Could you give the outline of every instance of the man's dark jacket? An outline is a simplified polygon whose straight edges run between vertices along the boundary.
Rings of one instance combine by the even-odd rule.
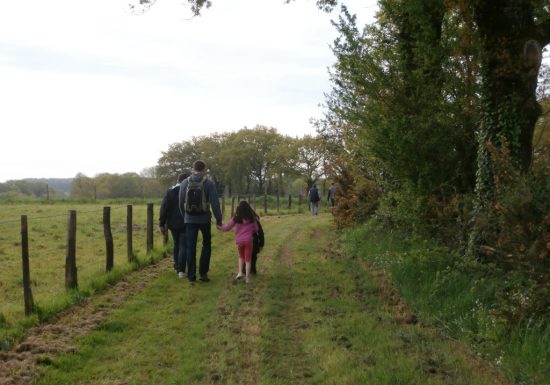
[[[159,226],[163,227],[166,224],[168,228],[173,231],[181,231],[185,230],[184,218],[180,211],[179,206],[179,196],[180,184],[177,185],[167,190],[165,195],[161,204],[160,211]]]

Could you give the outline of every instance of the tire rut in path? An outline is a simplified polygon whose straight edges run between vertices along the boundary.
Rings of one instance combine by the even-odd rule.
[[[268,306],[262,345],[262,362],[265,376],[282,383],[289,384],[301,384],[308,383],[313,374],[311,369],[313,364],[306,350],[302,334],[304,323],[300,316],[301,310],[298,304],[300,294],[303,290],[299,281],[294,279],[296,264],[301,258],[297,249],[297,242],[309,235],[305,231],[309,227],[302,225],[291,230],[278,249],[277,258],[274,262],[273,270],[265,300]]]
[[[207,380],[212,384],[229,384],[252,385],[263,383],[261,376],[265,373],[266,360],[278,360],[280,357],[273,357],[266,343],[266,327],[270,330],[283,328],[288,332],[288,325],[283,325],[287,316],[280,314],[275,321],[266,315],[266,303],[270,301],[270,294],[273,290],[272,285],[281,279],[281,265],[287,271],[291,266],[289,245],[300,230],[296,226],[288,226],[281,235],[281,242],[276,245],[270,244],[259,256],[259,273],[249,285],[229,279],[218,301],[217,310],[217,316],[210,322],[209,345],[211,349],[209,360],[212,364],[207,375]]]
[[[162,272],[168,269],[170,265],[170,258],[165,258],[158,262],[131,273],[120,281],[98,294],[86,299],[83,304],[75,306],[60,314],[51,322],[32,328],[22,340],[9,351],[0,353],[0,385],[22,385],[30,383],[41,371],[41,364],[48,364],[55,356],[65,353],[75,352],[76,348],[73,343],[74,339],[85,334],[98,327],[113,310],[119,307],[131,296],[140,292]]]

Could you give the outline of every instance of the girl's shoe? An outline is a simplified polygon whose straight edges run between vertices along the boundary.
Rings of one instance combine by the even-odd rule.
[[[241,279],[244,275],[240,272],[239,272],[235,278],[235,280],[237,280]]]
[[[251,283],[251,281],[249,277],[246,277],[245,280],[246,285],[247,284]]]

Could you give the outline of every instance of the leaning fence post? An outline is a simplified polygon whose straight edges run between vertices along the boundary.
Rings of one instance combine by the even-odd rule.
[[[28,233],[27,216],[22,214],[21,219],[21,234],[22,256],[23,281],[24,295],[24,299],[25,315],[27,316],[31,315],[34,306],[30,278],[29,256],[28,239]]]
[[[232,197],[231,210],[231,217],[233,217],[235,212],[235,203],[236,197],[234,196]]]
[[[148,203],[147,206],[147,253],[150,253],[153,249],[154,245],[153,236],[153,203]]]
[[[291,210],[292,202],[292,198],[291,194],[288,194],[288,209]]]
[[[104,234],[106,245],[106,271],[108,272],[112,270],[114,265],[114,251],[113,238],[111,229],[110,216],[110,207],[103,207],[103,220]]]
[[[77,216],[75,210],[70,210],[68,214],[67,246],[67,250],[65,272],[65,285],[66,289],[76,289],[78,286],[77,276],[76,257],[76,234]]]
[[[130,263],[134,260],[133,247],[133,224],[132,205],[127,205],[127,258]]]

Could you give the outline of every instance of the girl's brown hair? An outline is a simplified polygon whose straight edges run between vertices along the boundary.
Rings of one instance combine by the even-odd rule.
[[[253,222],[257,218],[257,214],[255,212],[249,204],[249,203],[243,200],[239,204],[236,209],[234,217],[234,221],[237,223],[243,223],[244,218],[245,219],[249,222]]]

